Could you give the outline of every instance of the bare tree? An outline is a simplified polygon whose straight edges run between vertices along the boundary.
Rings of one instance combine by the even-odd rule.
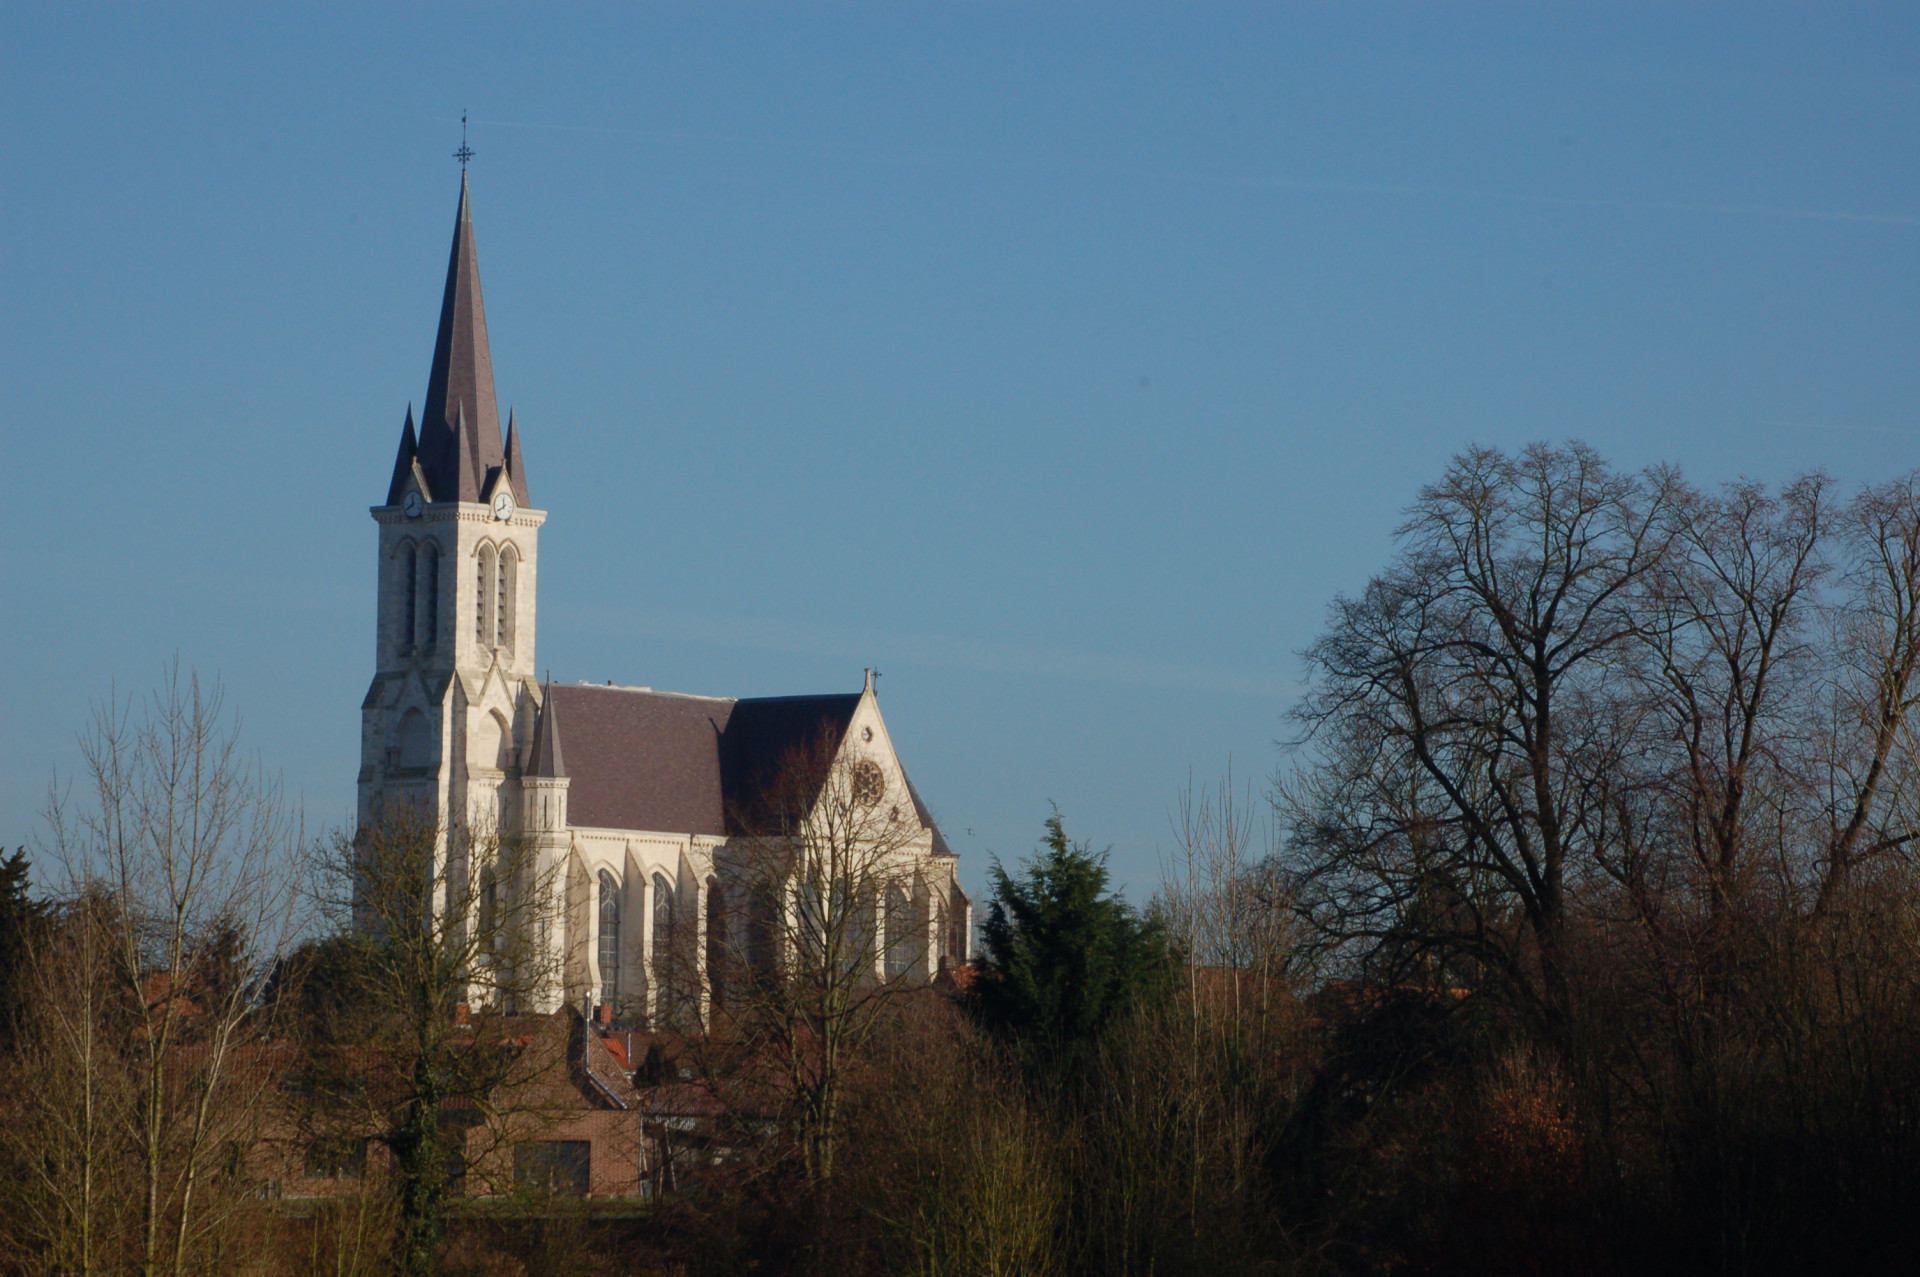
[[[793,1103],[801,1152],[810,1175],[831,1179],[848,1074],[891,1000],[926,981],[939,920],[937,895],[916,879],[928,837],[906,795],[892,792],[880,764],[840,750],[838,741],[822,740],[789,752],[752,810],[737,813],[737,823],[749,833],[727,852],[720,867],[730,884],[709,934],[709,975],[717,1010],[748,1046],[748,1057],[778,1060]]]
[[[1239,1025],[1250,1019],[1261,1037],[1275,1008],[1272,999],[1296,954],[1296,917],[1277,863],[1278,842],[1270,808],[1254,802],[1250,785],[1237,788],[1231,767],[1211,790],[1198,789],[1191,777],[1178,795],[1171,817],[1175,849],[1162,859],[1162,879],[1149,908],[1164,920],[1169,936],[1182,948],[1186,960],[1189,1001],[1197,1008],[1209,995],[1225,996],[1229,1020]],[[1218,989],[1202,987],[1216,979]]]
[[[563,1062],[564,1036],[516,1024],[558,988],[560,960],[552,932],[560,917],[560,866],[547,862],[529,842],[483,827],[442,828],[429,810],[397,803],[355,834],[337,836],[315,865],[321,905],[336,929],[329,939],[308,949],[298,972],[304,1016],[302,1135],[311,1142],[373,1140],[387,1149],[397,1201],[394,1269],[407,1274],[433,1271],[450,1183],[462,1174],[483,1175],[501,1162],[497,1151],[546,1115],[549,1099],[538,1083]]]
[[[1724,951],[1746,901],[1767,885],[1799,839],[1806,806],[1807,696],[1820,674],[1815,628],[1831,512],[1828,481],[1817,475],[1795,479],[1776,492],[1746,480],[1707,496],[1675,483],[1669,508],[1673,549],[1632,600],[1637,644],[1622,656],[1620,677],[1606,695],[1622,733],[1636,740],[1615,771],[1595,781],[1611,800],[1594,810],[1601,822],[1589,831],[1600,865],[1624,887],[1623,897],[1641,921],[1684,939],[1697,924],[1702,942]]]
[[[1920,471],[1864,490],[1846,509],[1839,531],[1847,562],[1843,596],[1831,610],[1833,631],[1826,767],[1817,782],[1825,811],[1815,912],[1827,912],[1844,892],[1861,863],[1910,844],[1916,826],[1913,715],[1920,702]]]
[[[1515,455],[1477,448],[1455,458],[1443,480],[1423,490],[1402,527],[1397,560],[1359,596],[1335,601],[1330,628],[1307,653],[1314,683],[1297,713],[1319,753],[1281,792],[1305,910],[1335,944],[1362,943],[1374,954],[1433,964],[1436,978],[1472,979],[1475,972],[1494,974],[1544,1026],[1563,1026],[1571,1000],[1565,941],[1569,882],[1593,871],[1589,833],[1602,822],[1595,779],[1607,775],[1628,743],[1605,701],[1607,677],[1634,634],[1633,595],[1668,553],[1672,475],[1618,475],[1590,448],[1575,444],[1559,449],[1534,445]]]
[[[1198,789],[1190,775],[1171,814],[1175,849],[1163,858],[1161,883],[1150,905],[1185,958],[1185,998],[1166,1018],[1154,1017],[1143,1034],[1151,1039],[1176,1023],[1186,1038],[1182,1052],[1154,1061],[1127,1051],[1143,1030],[1130,1028],[1115,1042],[1116,1053],[1103,1060],[1103,1082],[1123,1093],[1102,1102],[1108,1118],[1138,1117],[1146,1091],[1163,1100],[1178,1096],[1161,1110],[1173,1155],[1155,1159],[1162,1175],[1184,1174],[1185,1226],[1191,1241],[1205,1218],[1204,1202],[1220,1193],[1222,1168],[1212,1156],[1225,1144],[1239,1149],[1246,1142],[1222,1136],[1222,1125],[1253,1125],[1235,1108],[1250,1097],[1243,1090],[1220,1085],[1222,1059],[1251,1062],[1262,1074],[1279,1060],[1282,1030],[1292,1027],[1298,942],[1293,903],[1279,866],[1272,808],[1254,804],[1251,787],[1237,788],[1231,769],[1212,789]]]
[[[79,1228],[84,1268],[99,1254],[97,1185],[120,1150],[134,1161],[138,1226],[131,1253],[143,1275],[198,1266],[221,1242],[221,1225],[243,1171],[232,1150],[251,1147],[266,1086],[259,1069],[243,1066],[246,1045],[263,1031],[265,976],[298,927],[302,824],[272,783],[239,752],[239,723],[223,713],[221,690],[183,672],[176,660],[160,688],[143,701],[101,703],[81,741],[88,800],[76,809],[56,786],[47,813],[53,855],[67,873],[64,924],[35,961],[43,989],[41,1066],[78,1083],[79,1121],[67,1127],[78,1155],[65,1167],[79,1182],[45,1186]],[[117,1130],[102,1125],[108,1111],[122,1120]],[[62,1004],[58,990],[70,986],[77,1000]]]
[[[2,1228],[9,1260],[19,1267],[85,1274],[117,1270],[126,1247],[126,1203],[139,1200],[126,1151],[133,1092],[119,1051],[121,1035],[131,1027],[113,955],[110,899],[98,894],[63,903],[28,953],[20,981],[27,996],[6,1069],[7,1084],[0,1098],[0,1143],[10,1173]]]
[[[126,1048],[136,1072],[133,1101],[141,1184],[140,1272],[183,1271],[203,1233],[198,1196],[216,1149],[250,1140],[264,1084],[256,1071],[233,1068],[245,1032],[256,1027],[263,979],[299,925],[298,869],[304,830],[277,790],[239,751],[239,723],[224,716],[220,686],[206,687],[176,664],[136,719],[131,705],[102,705],[82,746],[95,805],[80,816],[77,834],[57,807],[52,815],[56,851],[67,863],[77,895],[106,892],[112,961],[136,1020]]]

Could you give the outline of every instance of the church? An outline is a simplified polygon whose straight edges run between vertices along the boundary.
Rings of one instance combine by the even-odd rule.
[[[835,773],[854,776],[860,807],[881,815],[893,883],[871,907],[875,978],[926,981],[969,956],[973,906],[957,880],[957,860],[899,759],[881,713],[870,671],[857,692],[767,698],[713,697],[607,684],[544,682],[536,677],[538,537],[549,514],[531,499],[522,430],[512,415],[501,435],[465,168],[426,397],[417,427],[409,406],[385,500],[370,510],[379,530],[375,672],[363,703],[358,812],[363,827],[392,802],[418,803],[445,830],[489,828],[525,840],[563,891],[546,939],[560,980],[538,1012],[566,1004],[649,1027],[663,1018],[668,935],[697,936],[690,951],[700,1019],[707,1019],[707,965],[724,928],[738,928],[738,850],[749,841],[748,816],[782,779],[782,764],[804,753],[831,758]]]

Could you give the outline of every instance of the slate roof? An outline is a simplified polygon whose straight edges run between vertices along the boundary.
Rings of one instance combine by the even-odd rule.
[[[478,501],[506,465],[507,453],[502,440],[471,217],[467,179],[463,172],[456,224],[426,397],[415,442],[412,429],[405,430],[386,504],[398,504],[414,458],[406,454],[415,451],[431,501]],[[510,477],[517,501],[528,505],[523,474],[511,473]]]
[[[836,751],[860,699],[860,694],[740,699],[703,697],[615,687],[552,684],[536,726],[531,773],[559,764],[563,741],[570,825],[721,836],[738,832],[740,813],[751,812],[792,751],[816,747]],[[924,825],[934,828],[931,817],[915,792],[914,805]],[[935,827],[936,850],[947,847]]]
[[[720,766],[730,832],[741,832],[739,824],[764,810],[760,798],[772,790],[791,754],[818,746],[820,758],[830,758],[837,751],[861,696],[857,694],[745,699],[734,702],[735,708],[720,742]],[[810,804],[815,794],[808,792],[804,800]]]

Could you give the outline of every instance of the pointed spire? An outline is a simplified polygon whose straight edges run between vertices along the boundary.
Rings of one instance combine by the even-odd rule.
[[[505,471],[511,483],[516,503],[524,509],[531,506],[525,479],[524,467],[514,410],[510,407],[505,449]]]
[[[409,404],[387,498],[385,504],[391,506],[400,502],[418,450],[411,404]]]
[[[461,501],[476,500],[486,472],[504,459],[470,209],[467,179],[463,170],[459,205],[428,389],[420,425],[418,449],[424,473],[436,493],[454,495]],[[456,433],[466,437],[456,444]]]
[[[559,726],[557,720],[557,704],[550,681],[544,689],[541,710],[537,720],[528,775],[544,778],[563,778],[567,776],[561,747]]]

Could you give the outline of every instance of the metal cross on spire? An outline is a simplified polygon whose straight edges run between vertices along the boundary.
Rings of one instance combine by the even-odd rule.
[[[463,108],[462,119],[462,143],[460,147],[453,155],[460,163],[464,174],[470,160],[475,154],[467,144],[467,111]]]

